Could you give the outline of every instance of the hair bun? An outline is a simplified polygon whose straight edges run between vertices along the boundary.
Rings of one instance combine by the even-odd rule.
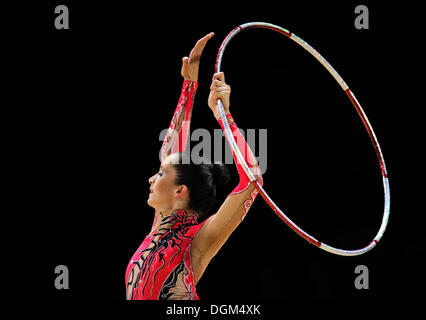
[[[213,178],[214,184],[218,186],[222,186],[226,185],[229,181],[230,179],[230,175],[228,169],[226,165],[222,163],[214,163],[213,166]]]

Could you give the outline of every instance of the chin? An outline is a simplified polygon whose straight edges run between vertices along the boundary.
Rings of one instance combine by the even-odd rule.
[[[147,203],[148,205],[156,210],[157,210],[156,206],[155,205],[155,201],[152,200],[150,196],[147,201]]]
[[[152,207],[153,207],[152,202],[153,201],[149,198],[148,197],[147,204]]]

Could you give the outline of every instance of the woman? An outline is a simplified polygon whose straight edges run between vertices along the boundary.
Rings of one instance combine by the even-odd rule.
[[[234,154],[234,160],[237,166],[240,180],[238,185],[226,199],[217,212],[198,224],[198,219],[208,214],[210,207],[214,204],[216,195],[216,185],[224,185],[230,179],[225,165],[213,164],[192,164],[185,152],[191,116],[194,96],[198,86],[198,71],[201,54],[207,42],[214,34],[210,33],[198,41],[188,57],[183,57],[181,73],[184,79],[180,98],[167,134],[161,149],[161,164],[159,172],[149,179],[150,189],[148,204],[155,209],[154,221],[151,230],[133,256],[126,270],[126,299],[160,300],[164,299],[177,300],[199,300],[195,287],[209,263],[231,234],[244,218],[257,194]],[[218,98],[222,100],[235,139],[253,173],[261,184],[263,181],[258,164],[237,127],[229,111],[230,86],[226,84],[223,73],[218,73],[213,76],[208,103],[215,117],[223,129],[217,104]]]

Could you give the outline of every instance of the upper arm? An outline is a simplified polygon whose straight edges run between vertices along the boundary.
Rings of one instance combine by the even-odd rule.
[[[228,196],[216,214],[213,215],[207,219],[194,238],[192,245],[201,259],[209,261],[220,249],[232,233],[241,222],[245,216],[253,200],[254,196],[253,191],[258,192],[254,188],[254,186],[250,184],[245,190],[239,193],[234,193]]]

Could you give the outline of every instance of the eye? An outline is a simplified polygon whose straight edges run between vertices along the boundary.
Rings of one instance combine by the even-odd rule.
[[[163,172],[161,171],[159,171],[158,174],[160,177],[163,176]]]

